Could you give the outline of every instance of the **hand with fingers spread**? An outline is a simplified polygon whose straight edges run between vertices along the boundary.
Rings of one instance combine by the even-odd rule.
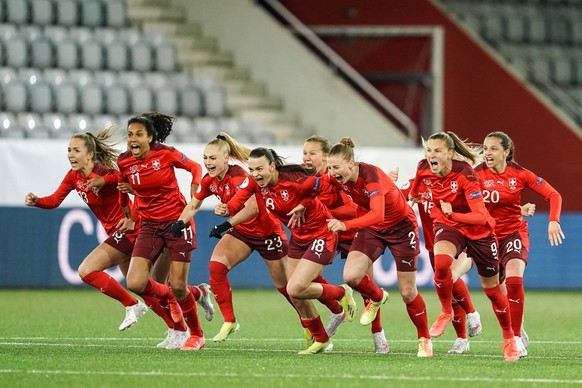
[[[305,208],[303,205],[299,204],[288,213],[286,214],[291,217],[288,223],[287,222],[287,227],[290,228],[299,227],[305,223],[304,212],[305,214]]]

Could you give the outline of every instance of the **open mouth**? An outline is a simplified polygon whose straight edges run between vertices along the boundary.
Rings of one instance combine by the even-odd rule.
[[[214,166],[205,166],[206,169],[209,174],[212,174],[216,172],[216,167]]]

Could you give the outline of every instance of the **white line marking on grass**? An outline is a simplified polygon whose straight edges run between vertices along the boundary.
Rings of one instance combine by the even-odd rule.
[[[385,380],[430,381],[477,382],[520,383],[537,384],[582,384],[582,380],[573,380],[522,378],[512,378],[508,379],[498,378],[476,377],[439,377],[407,376],[375,375],[377,376],[348,374],[334,375],[311,375],[285,374],[265,374],[251,373],[247,374],[233,373],[212,373],[190,372],[134,371],[85,371],[63,370],[30,370],[0,369],[0,374],[43,374],[76,375],[97,375],[120,376],[151,376],[174,377],[244,377],[267,378],[329,379],[346,381],[345,379],[363,380],[364,379],[380,381]]]

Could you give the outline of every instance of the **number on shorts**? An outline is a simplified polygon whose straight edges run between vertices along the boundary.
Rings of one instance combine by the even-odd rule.
[[[498,257],[498,250],[497,243],[495,242],[493,243],[492,243],[490,248],[491,248],[492,255],[493,255],[496,260]]]
[[[315,240],[314,240],[310,249],[316,252],[321,254],[324,250],[325,246],[325,240],[321,239],[317,239]]]
[[[410,246],[414,248],[416,247],[417,237],[415,232],[411,231],[412,232],[409,232],[408,236],[410,239]]]
[[[266,239],[265,241],[266,249],[269,251],[279,249],[281,248],[283,244],[280,236],[278,236],[273,239]]]
[[[515,251],[520,252],[523,247],[522,243],[520,239],[516,239],[513,241],[508,242],[506,252],[508,253],[512,251]]]

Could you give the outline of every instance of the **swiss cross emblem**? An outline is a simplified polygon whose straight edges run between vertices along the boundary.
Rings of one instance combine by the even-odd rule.
[[[452,181],[450,184],[451,191],[452,193],[456,193],[458,190],[458,182],[456,181]]]
[[[510,190],[515,190],[517,186],[517,179],[515,178],[509,178],[508,181]]]
[[[154,169],[155,170],[159,170],[161,168],[161,164],[159,160],[153,160],[152,162],[152,166]]]
[[[289,199],[289,194],[287,190],[282,190],[280,193],[281,197],[284,201],[288,201]]]

